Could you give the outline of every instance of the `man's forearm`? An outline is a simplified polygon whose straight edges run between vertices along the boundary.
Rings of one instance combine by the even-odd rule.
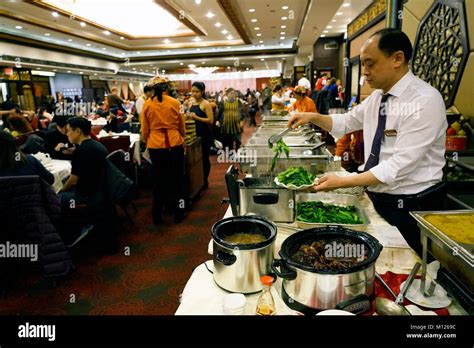
[[[345,177],[348,181],[348,187],[360,186],[364,186],[379,185],[384,183],[380,181],[369,171],[356,175],[350,176]]]
[[[331,117],[327,115],[323,115],[318,113],[310,113],[311,117],[311,123],[312,123],[329,132],[332,130],[333,126],[333,122]]]

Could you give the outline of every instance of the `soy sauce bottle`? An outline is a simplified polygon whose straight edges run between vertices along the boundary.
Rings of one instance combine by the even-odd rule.
[[[271,293],[271,289],[274,279],[270,276],[262,276],[260,279],[263,286],[263,290],[257,302],[256,314],[261,315],[265,315],[265,316],[274,314],[275,310],[275,304],[274,299]]]

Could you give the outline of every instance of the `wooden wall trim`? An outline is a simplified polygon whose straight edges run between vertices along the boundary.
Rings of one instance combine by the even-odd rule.
[[[245,44],[253,44],[247,32],[242,24],[239,19],[238,11],[234,5],[232,0],[216,0],[222,9],[239,34],[241,38]]]

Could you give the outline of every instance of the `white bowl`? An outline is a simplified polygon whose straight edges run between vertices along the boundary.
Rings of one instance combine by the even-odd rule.
[[[223,310],[225,314],[234,315],[243,314],[245,309],[246,299],[244,295],[242,294],[236,293],[232,293],[234,294],[228,294],[223,297],[222,304]]]

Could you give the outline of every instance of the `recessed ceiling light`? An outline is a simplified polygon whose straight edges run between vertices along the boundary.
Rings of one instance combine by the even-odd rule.
[[[110,35],[110,31],[106,30],[102,32],[106,35]]]
[[[226,34],[229,32],[226,30],[222,30],[221,33],[225,35]]]
[[[288,19],[285,15],[284,17],[281,17],[281,20],[286,21]]]
[[[79,72],[79,74],[83,74],[83,72]]]
[[[332,29],[334,27],[332,26],[327,26],[328,29]]]
[[[247,71],[250,69],[247,67],[246,70]]]
[[[229,40],[233,40],[233,36],[231,35],[230,35],[226,37],[228,41]]]
[[[120,38],[120,40],[124,40],[125,39],[122,35]]]
[[[162,41],[167,44],[171,43],[172,42],[168,39],[166,39]]]
[[[200,51],[200,48],[197,48],[196,51]]]
[[[171,51],[172,50],[167,50],[167,53],[170,53]]]
[[[205,64],[205,62],[201,62],[201,64]]]
[[[94,76],[97,76],[97,73],[94,73]]]
[[[193,69],[197,66],[193,64],[189,64],[188,67],[192,69]]]
[[[220,27],[223,25],[219,22],[218,22],[214,24],[216,25],[215,26],[219,28]]]
[[[255,34],[259,37],[263,34],[260,33]]]
[[[70,69],[69,71],[68,69],[67,73],[71,73]]]
[[[280,43],[280,46],[284,46],[284,44],[282,43]]]
[[[85,45],[89,47],[92,45],[89,43],[87,44]]]
[[[211,18],[212,18],[216,15],[215,14],[209,11],[206,15],[206,17]]]
[[[332,22],[336,22],[335,18],[334,20],[333,18]]]
[[[250,21],[254,23],[257,22],[257,18],[256,20],[255,18]]]
[[[56,70],[58,69],[53,69],[54,72],[58,71]]]
[[[346,7],[348,7],[352,5],[349,3],[345,3],[341,6]]]
[[[183,66],[185,64],[181,62],[180,65]]]
[[[80,22],[80,26],[83,27],[87,26],[86,25],[86,23],[84,22]]]
[[[285,5],[286,6],[282,6],[282,10],[287,10],[289,7]]]
[[[15,26],[15,29],[21,30],[23,27],[21,26]]]
[[[260,27],[254,27],[254,30],[258,30],[256,31],[260,30]]]
[[[36,69],[40,70],[43,68],[39,67]]]
[[[125,55],[125,52],[122,52],[121,55]]]
[[[104,47],[104,48],[101,49],[104,50],[104,51],[108,49]]]
[[[232,47],[228,46],[225,48],[229,49]]]
[[[263,58],[259,59],[262,61],[265,61],[265,59]]]
[[[260,39],[259,43],[263,43],[265,41],[261,40]]]
[[[343,14],[342,12],[337,12],[336,15],[339,16]]]
[[[260,47],[264,47],[266,45],[263,44],[261,45],[260,46]]]
[[[52,12],[52,16],[55,17],[59,17],[59,16],[58,12],[54,12],[56,11]]]
[[[280,35],[286,35],[286,32],[281,32]]]
[[[280,39],[283,40],[286,38],[283,36],[281,36]]]
[[[193,41],[198,42],[202,41],[202,39],[198,37],[197,37],[193,39]]]
[[[250,11],[248,12],[254,13],[256,10],[252,8],[248,10]]]
[[[68,42],[72,42],[74,40],[72,39],[68,39]]]
[[[139,51],[135,52],[138,54],[141,54],[141,52]]]
[[[46,33],[43,35],[47,36],[50,36],[50,33]]]
[[[281,29],[285,29],[288,27],[285,25],[281,25]]]
[[[319,36],[321,37],[325,37],[327,36],[323,34],[321,35]]]
[[[201,0],[195,0],[196,5],[200,5],[201,4]]]
[[[322,31],[325,33],[329,33],[329,31],[327,30]]]

